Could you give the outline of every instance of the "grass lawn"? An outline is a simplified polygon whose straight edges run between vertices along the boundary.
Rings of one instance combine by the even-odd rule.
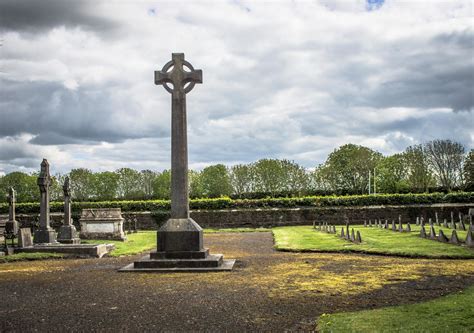
[[[63,258],[64,256],[63,254],[53,253],[18,253],[16,254],[0,257],[0,263],[5,263],[18,261],[33,260],[43,260],[48,259]]]
[[[124,241],[102,240],[82,240],[81,243],[94,244],[115,244],[115,250],[111,251],[108,256],[116,257],[129,255],[133,255],[152,250],[152,249],[156,248],[156,231],[140,231],[136,233],[126,234],[128,240]]]
[[[268,228],[264,228],[263,227],[259,228],[228,228],[218,229],[208,228],[204,229],[204,233],[225,233],[232,232],[230,233],[239,232],[269,232],[273,229]]]
[[[354,312],[330,314],[326,314],[319,317],[316,329],[320,332],[470,332],[474,331],[474,286],[461,292],[436,299],[431,301],[410,305],[390,307],[373,310]]]
[[[275,240],[275,246],[277,250],[298,251],[333,252],[357,252],[414,257],[441,258],[474,258],[474,249],[467,248],[464,246],[458,246],[420,238],[418,230],[410,233],[400,233],[373,227],[365,227],[360,226],[353,226],[355,230],[359,230],[362,238],[362,244],[355,244],[339,238],[341,226],[336,227],[337,231],[337,235],[316,231],[310,226],[279,227],[272,229]],[[465,233],[457,233],[463,241]]]

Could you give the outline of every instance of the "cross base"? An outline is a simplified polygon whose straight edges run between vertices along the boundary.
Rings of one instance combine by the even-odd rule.
[[[52,229],[40,229],[35,231],[34,236],[33,243],[36,244],[56,244],[57,242],[57,233]]]
[[[74,225],[62,225],[60,229],[58,234],[57,241],[61,243],[68,244],[80,244],[80,239],[78,235],[77,231]]]

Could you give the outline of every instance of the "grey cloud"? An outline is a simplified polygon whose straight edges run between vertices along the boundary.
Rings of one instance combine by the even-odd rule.
[[[97,16],[94,12],[94,1],[88,1],[40,0],[2,0],[0,3],[0,30],[13,31],[21,31],[31,33],[37,33],[41,31],[50,29],[58,26],[77,27],[100,31],[105,31],[113,29],[117,25],[112,20]]]
[[[46,145],[59,145],[76,143],[89,144],[100,142],[121,142],[127,139],[153,137],[165,137],[169,135],[168,124],[150,124],[136,121],[133,125],[124,121],[118,110],[132,115],[140,112],[139,107],[132,102],[117,102],[111,92],[106,89],[81,87],[74,91],[68,90],[58,83],[35,82],[16,82],[4,80],[0,82],[3,88],[0,92],[0,105],[2,120],[0,124],[0,136],[13,136],[28,133],[36,136],[31,143]]]

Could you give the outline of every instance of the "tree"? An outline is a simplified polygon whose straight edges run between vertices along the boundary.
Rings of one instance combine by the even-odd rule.
[[[80,201],[86,201],[94,198],[97,190],[96,191],[94,175],[91,170],[83,168],[72,169],[69,175],[71,187],[72,196],[75,200]]]
[[[471,150],[468,154],[465,160],[463,171],[464,179],[464,190],[467,191],[474,191],[474,151],[472,148]]]
[[[253,192],[254,184],[253,174],[251,166],[242,164],[238,164],[231,167],[229,173],[230,181],[232,188],[232,193],[240,197],[244,194],[247,193]]]
[[[200,198],[204,197],[201,178],[201,173],[197,171],[192,170],[188,170],[188,180],[189,196],[192,198]]]
[[[433,171],[439,183],[449,192],[454,187],[462,185],[463,166],[465,150],[464,146],[460,143],[449,140],[434,140],[425,144],[424,148],[428,162]]]
[[[207,167],[202,170],[200,177],[203,195],[207,197],[214,198],[224,196],[229,196],[232,192],[232,188],[228,171],[226,167],[222,164],[218,164],[216,165],[212,165]]]
[[[329,156],[321,170],[326,176],[333,190],[342,193],[348,192],[361,194],[367,192],[368,186],[369,171],[373,170],[378,162],[383,157],[380,153],[363,146],[352,144],[346,144],[333,151]]]
[[[414,145],[406,148],[405,152],[403,154],[407,168],[408,176],[407,180],[411,192],[424,192],[428,191],[429,187],[434,186],[435,182],[432,174],[430,170],[428,162],[424,149],[422,145]]]
[[[118,197],[125,199],[142,199],[144,196],[144,190],[142,186],[141,180],[141,176],[139,172],[133,169],[129,168],[121,168],[116,171],[117,175],[119,176],[118,181]]]
[[[408,170],[405,164],[405,158],[403,154],[397,154],[382,158],[378,163],[376,169],[376,177],[377,191],[383,193],[395,193],[406,192],[409,190],[408,177]]]
[[[155,198],[162,199],[170,199],[171,179],[171,174],[170,170],[165,170],[161,173],[160,173],[154,178],[152,186],[153,186],[153,193]]]
[[[287,176],[279,160],[275,159],[261,159],[252,165],[252,168],[254,176],[255,185],[254,190],[257,192],[261,192],[268,193],[272,196],[284,190],[284,184]]]
[[[111,200],[117,198],[119,176],[117,173],[109,171],[94,173],[95,193],[95,197],[100,200]]]
[[[140,172],[141,176],[141,181],[145,199],[151,199],[153,196],[153,184],[154,180],[157,176],[158,175],[154,172],[150,170],[143,170]]]
[[[40,195],[39,189],[37,183],[37,174],[29,174],[21,172],[12,172],[0,178],[0,192],[1,190],[0,199],[1,201],[6,202],[6,197],[8,193],[10,187],[12,187],[16,190],[17,200],[19,202],[34,202],[39,201]]]

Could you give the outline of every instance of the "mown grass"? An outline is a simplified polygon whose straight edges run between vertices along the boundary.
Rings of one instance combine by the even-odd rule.
[[[379,309],[345,313],[325,314],[319,317],[317,324],[317,332],[375,332],[474,332],[474,286],[460,292],[430,301],[411,305],[407,305],[383,308]]]
[[[97,240],[82,240],[82,243],[95,244],[115,244],[115,250],[111,251],[107,256],[115,257],[133,255],[152,250],[156,247],[157,242],[156,231],[140,231],[136,233],[127,234],[127,241]]]
[[[474,250],[463,246],[458,246],[420,238],[418,230],[413,231],[409,233],[400,233],[374,227],[364,227],[359,225],[350,227],[360,231],[363,243],[359,244],[355,244],[339,238],[341,227],[337,227],[337,235],[316,231],[310,226],[279,227],[272,229],[275,240],[275,246],[276,250],[297,251],[332,252],[361,252],[366,253],[412,257],[441,258],[474,258]],[[459,232],[461,239],[466,236]]]
[[[55,253],[48,253],[44,252],[46,253],[19,253],[11,255],[5,256],[0,257],[0,263],[6,263],[18,261],[34,260],[38,260],[53,259],[63,258],[64,256],[63,254]]]

